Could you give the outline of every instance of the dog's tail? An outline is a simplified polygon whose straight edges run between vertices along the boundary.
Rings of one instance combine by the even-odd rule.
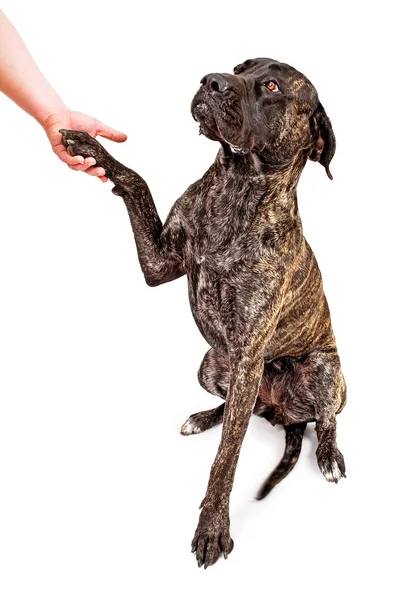
[[[287,476],[294,467],[299,457],[301,451],[303,435],[306,428],[307,423],[301,423],[285,426],[285,450],[282,459],[261,487],[256,497],[257,500],[261,500],[266,497],[273,488],[282,480]]]

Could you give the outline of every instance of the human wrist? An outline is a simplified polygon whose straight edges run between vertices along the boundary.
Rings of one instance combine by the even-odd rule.
[[[70,113],[71,109],[62,102],[62,99],[51,104],[44,106],[39,107],[32,115],[45,130],[51,123],[53,118],[57,115],[59,116],[64,113]]]

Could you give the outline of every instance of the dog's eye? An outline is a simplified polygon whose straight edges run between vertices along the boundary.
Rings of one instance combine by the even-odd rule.
[[[280,91],[277,85],[274,81],[270,81],[265,84],[265,85],[268,90],[272,92],[276,92]]]

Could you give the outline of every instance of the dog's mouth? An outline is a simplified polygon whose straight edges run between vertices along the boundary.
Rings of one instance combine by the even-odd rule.
[[[237,107],[235,102],[218,102],[212,98],[209,94],[198,92],[194,98],[191,107],[191,112],[193,117],[199,124],[199,132],[209,139],[227,144],[233,153],[243,155],[251,151],[252,146],[248,143],[243,142],[241,138],[242,122],[241,112]]]
[[[216,141],[220,141],[220,136],[213,110],[210,110],[206,102],[202,101],[193,105],[191,110],[194,120],[199,123],[199,129],[200,133],[211,139],[213,139]]]

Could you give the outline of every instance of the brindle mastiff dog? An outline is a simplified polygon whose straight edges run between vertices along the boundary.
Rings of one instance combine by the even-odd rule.
[[[115,185],[113,192],[124,199],[134,234],[141,267],[148,285],[157,286],[187,274],[191,308],[198,327],[211,347],[202,362],[198,375],[202,387],[226,401],[216,408],[191,415],[180,431],[185,435],[197,433],[223,422],[222,439],[213,465],[192,547],[199,565],[212,566],[223,552],[225,559],[234,547],[229,528],[229,499],[241,446],[252,412],[285,427],[286,447],[282,460],[260,490],[257,498],[262,498],[292,469],[298,458],[306,423],[315,420],[318,439],[317,458],[320,470],[328,481],[337,482],[345,473],[344,461],[336,443],[336,414],[342,410],[346,400],[346,390],[319,269],[311,248],[304,238],[297,203],[296,187],[307,159],[321,162],[330,178],[329,165],[335,150],[335,140],[330,121],[311,82],[292,67],[269,59],[246,60],[234,69],[234,74],[210,74],[204,77],[192,103],[192,114],[204,135],[221,143],[216,160],[200,180],[190,186],[173,206],[164,225],[158,216],[149,188],[139,175],[118,162],[95,140],[86,133],[60,130],[70,155],[93,156]]]

